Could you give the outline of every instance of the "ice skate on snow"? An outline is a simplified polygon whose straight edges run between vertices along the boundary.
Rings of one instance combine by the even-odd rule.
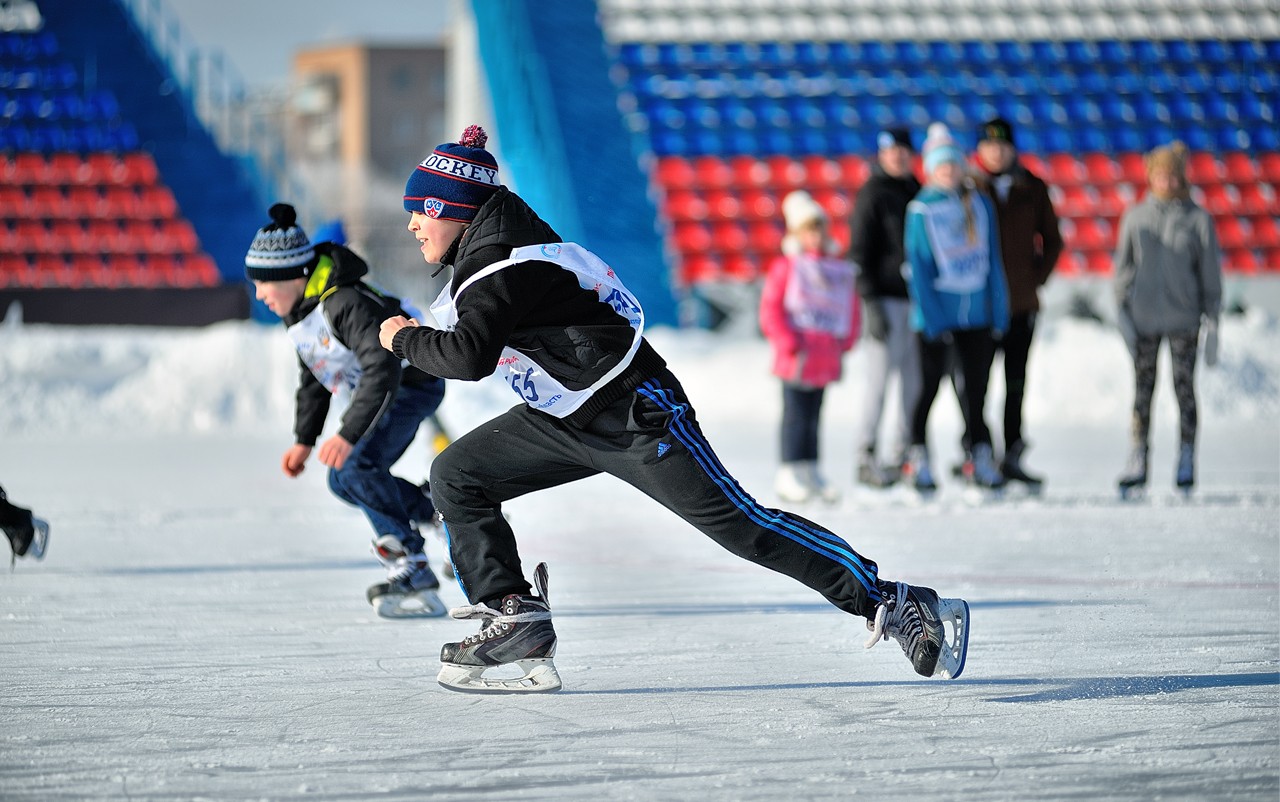
[[[439,581],[429,567],[425,553],[408,553],[399,538],[393,535],[383,535],[373,542],[372,551],[388,569],[387,581],[374,584],[368,588],[366,595],[380,617],[395,619],[403,618],[442,617],[448,610],[438,595]]]
[[[50,530],[49,523],[32,515],[30,510],[16,506],[9,502],[3,488],[0,488],[0,528],[5,532],[11,547],[11,571],[18,557],[28,557],[38,560],[43,559],[46,551]]]
[[[1121,499],[1125,501],[1141,498],[1144,493],[1147,482],[1148,462],[1148,448],[1143,445],[1135,445],[1131,451],[1123,474],[1118,478],[1117,483]]]
[[[1190,497],[1195,483],[1195,447],[1193,443],[1181,443],[1175,478],[1175,486],[1184,497]]]
[[[935,676],[957,679],[965,667],[969,628],[969,610],[967,602],[962,599],[942,599],[930,588],[900,583],[881,582],[880,586],[883,600],[876,610],[875,617],[867,625],[872,634],[865,645],[869,650],[882,639],[895,638],[919,675],[928,677]],[[946,626],[950,623],[950,639]]]
[[[556,648],[556,636],[552,623],[547,593],[548,575],[545,563],[540,563],[534,573],[535,596],[507,595],[497,609],[481,604],[451,609],[450,614],[457,619],[480,619],[480,631],[460,642],[444,644],[441,651],[442,666],[437,678],[440,685],[451,690],[479,693],[523,693],[557,691],[563,686],[552,659]],[[486,673],[512,664],[522,672],[521,676],[509,678]]]
[[[1010,445],[1004,456],[999,469],[1006,482],[1016,482],[1022,484],[1028,493],[1032,495],[1039,495],[1043,492],[1044,477],[1027,472],[1022,460],[1027,445],[1023,442],[1019,441]]]

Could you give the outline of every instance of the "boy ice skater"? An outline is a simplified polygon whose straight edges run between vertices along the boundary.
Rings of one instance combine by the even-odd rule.
[[[431,309],[439,329],[398,315],[382,323],[381,343],[417,368],[449,379],[480,380],[498,369],[522,403],[454,441],[431,465],[431,487],[442,516],[457,577],[471,604],[451,611],[454,617],[480,619],[480,632],[442,648],[440,684],[463,692],[550,691],[562,686],[552,661],[557,643],[548,602],[546,565],[537,566],[532,587],[523,574],[514,533],[502,514],[501,503],[528,493],[606,472],[635,486],[733,553],[792,577],[821,593],[838,608],[867,619],[873,643],[891,635],[901,644],[918,674],[957,677],[964,668],[968,612],[963,600],[941,600],[932,589],[879,580],[876,566],[834,533],[797,515],[764,507],[738,485],[704,438],[691,403],[663,359],[643,337],[644,311],[612,270],[590,251],[564,241],[520,198],[502,185],[483,130],[471,125],[457,143],[442,144],[415,169],[407,181],[404,204],[425,261],[453,267],[452,278]],[[515,663],[525,674],[516,680],[484,675],[490,668]]]
[[[387,568],[387,581],[370,586],[367,597],[383,617],[439,616],[446,611],[436,592],[440,583],[429,567],[418,527],[430,525],[435,513],[428,489],[391,474],[390,469],[412,442],[422,421],[434,412],[443,398],[444,382],[435,376],[402,363],[378,344],[379,323],[390,315],[405,314],[399,299],[381,293],[362,281],[369,268],[359,256],[342,245],[326,241],[313,246],[297,222],[294,207],[278,203],[269,210],[271,222],[258,231],[245,257],[246,275],[254,284],[257,298],[281,318],[298,353],[300,372],[295,414],[295,443],[284,454],[281,467],[290,478],[300,475],[323,429],[333,394],[350,395],[339,429],[319,446],[318,460],[330,468],[327,485],[338,498],[363,510],[374,531],[373,552]]]

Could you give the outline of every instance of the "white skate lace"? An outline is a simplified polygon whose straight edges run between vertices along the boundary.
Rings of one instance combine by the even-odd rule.
[[[416,571],[421,569],[426,563],[425,556],[417,555],[411,555],[398,559],[389,566],[388,581],[394,583],[406,580]]]
[[[913,654],[924,635],[924,628],[913,606],[907,602],[907,590],[903,584],[899,583],[896,598],[887,599],[877,607],[874,621],[869,621],[867,627],[872,633],[865,645],[867,649],[874,647],[879,641],[888,639],[892,636],[902,647],[909,656]]]
[[[505,614],[486,605],[481,604],[458,607],[450,610],[450,616],[456,619],[482,619],[481,630],[477,634],[469,636],[464,640],[464,645],[471,645],[508,634],[516,623],[550,620],[552,615],[549,610],[509,614]]]

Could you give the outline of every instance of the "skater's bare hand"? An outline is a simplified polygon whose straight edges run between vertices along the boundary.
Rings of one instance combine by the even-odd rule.
[[[321,463],[336,470],[341,469],[353,449],[353,445],[339,435],[334,435],[325,441],[320,447],[318,454],[318,458]]]
[[[305,467],[305,462],[309,457],[312,450],[310,446],[295,444],[284,454],[282,461],[282,467],[287,476],[296,477],[302,473]]]
[[[393,339],[397,332],[406,327],[415,327],[419,326],[419,322],[415,319],[408,319],[402,316],[396,316],[383,321],[380,327],[379,339],[382,346],[389,351],[393,351]]]

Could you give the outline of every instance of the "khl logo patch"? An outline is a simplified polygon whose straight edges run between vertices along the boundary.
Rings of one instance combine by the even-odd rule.
[[[424,213],[429,217],[434,219],[438,218],[443,211],[445,206],[444,202],[436,198],[426,198],[424,201]]]

